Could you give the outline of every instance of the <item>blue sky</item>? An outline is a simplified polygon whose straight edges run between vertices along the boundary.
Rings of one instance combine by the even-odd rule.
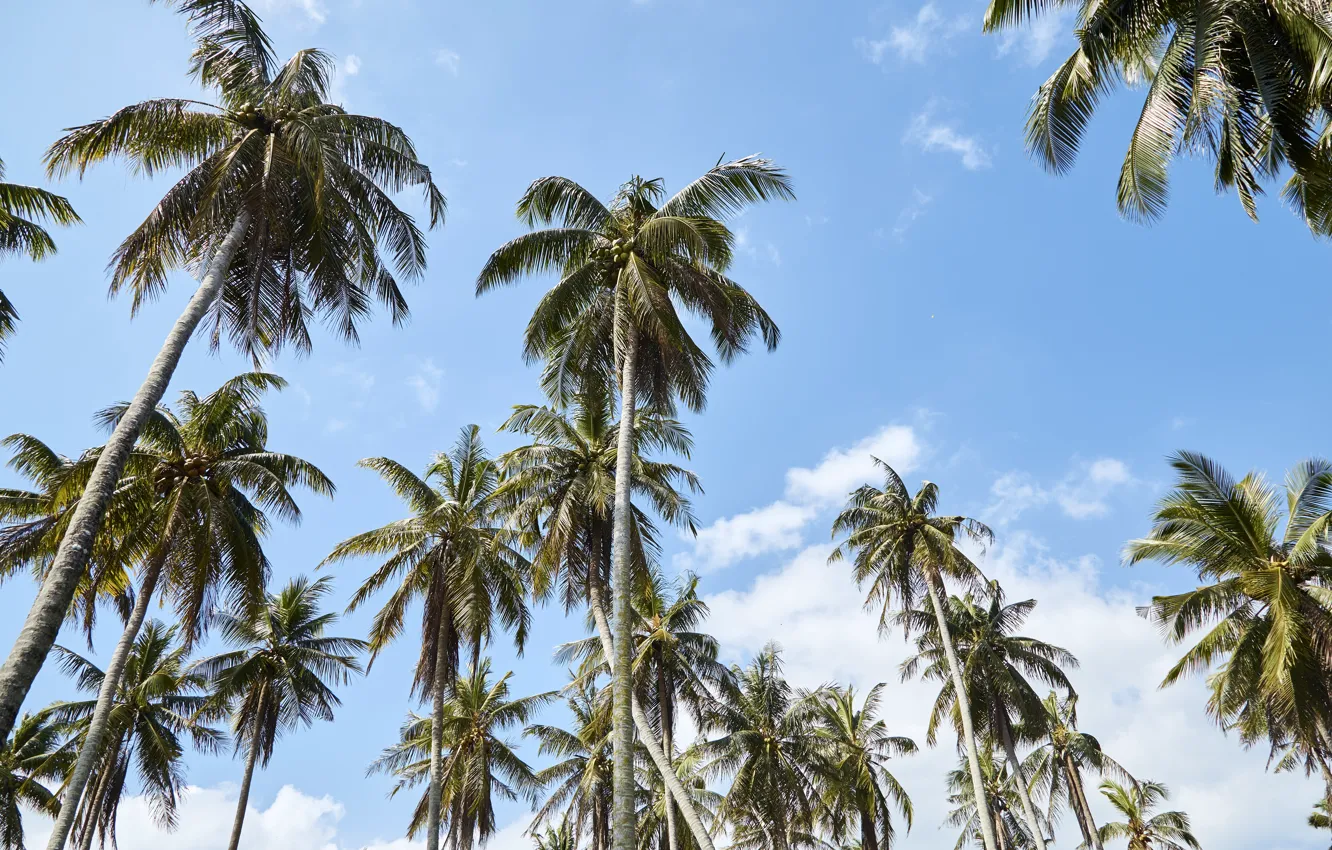
[[[408,130],[450,199],[447,227],[430,235],[430,272],[408,293],[414,316],[405,328],[370,322],[357,349],[321,333],[311,357],[271,364],[292,386],[269,402],[274,446],[316,461],[340,486],[334,502],[304,498],[304,524],[275,531],[268,547],[279,578],[310,570],[343,537],[400,516],[401,508],[356,459],[387,454],[417,469],[475,421],[497,451],[515,444],[494,431],[513,404],[540,400],[534,374],[520,359],[519,334],[544,284],[537,280],[476,300],[472,282],[489,251],[520,232],[512,205],[534,177],[562,173],[606,196],[633,173],[682,184],[725,156],[764,152],[791,171],[800,200],[753,210],[732,223],[741,245],[735,271],[783,327],[782,347],[717,371],[706,414],[688,419],[698,444],[689,464],[703,479],[701,543],[670,540],[667,563],[701,569],[728,657],[739,661],[772,636],[785,644],[794,679],[896,682],[899,641],[877,644],[842,571],[821,566],[835,496],[863,479],[870,451],[942,484],[947,504],[994,522],[1001,535],[990,568],[1015,590],[1044,600],[1031,632],[1079,651],[1085,668],[1076,678],[1099,734],[1139,757],[1139,773],[1168,782],[1200,821],[1207,847],[1240,847],[1257,834],[1288,848],[1322,846],[1302,818],[1317,792],[1298,777],[1272,777],[1204,720],[1197,686],[1154,692],[1170,652],[1131,611],[1155,590],[1192,586],[1184,572],[1118,566],[1122,542],[1145,531],[1147,512],[1169,477],[1162,458],[1177,447],[1206,451],[1237,471],[1258,467],[1273,474],[1322,449],[1329,403],[1312,389],[1308,364],[1322,361],[1327,330],[1326,250],[1273,198],[1253,225],[1232,196],[1214,197],[1206,163],[1179,161],[1169,215],[1150,229],[1121,221],[1114,206],[1115,180],[1140,96],[1117,95],[1094,121],[1076,170],[1051,178],[1023,154],[1022,129],[1027,101],[1067,48],[1065,20],[1006,37],[979,34],[983,5],[972,0],[816,3],[703,0],[435,3],[400,0],[262,0],[257,4],[282,55],[316,45],[338,56],[337,96],[350,110],[384,116]],[[2,284],[24,317],[0,374],[0,433],[31,432],[69,455],[98,442],[91,412],[131,394],[192,287],[187,275],[131,322],[127,301],[107,301],[105,261],[169,185],[110,164],[62,186],[87,223],[58,235],[60,255],[40,265],[6,260]],[[30,75],[1,92],[0,152],[12,181],[41,182],[40,155],[63,129],[153,96],[194,94],[184,72],[190,47],[181,19],[147,2],[52,2],[7,9],[10,68]],[[291,735],[254,788],[253,847],[356,848],[396,839],[410,807],[363,768],[393,738],[405,710],[415,649],[407,638],[346,694],[339,722]],[[239,762],[191,757],[192,812],[172,847],[222,847]],[[545,609],[522,660],[501,644],[494,655],[522,693],[561,685],[549,649],[582,627]],[[953,835],[938,829],[946,752],[937,750],[902,768],[920,811],[912,846],[951,847]],[[172,385],[206,391],[248,364],[196,343]],[[922,740],[929,692],[894,684],[895,725]],[[23,578],[0,588],[0,641],[8,646],[34,591]],[[131,807],[120,843],[129,850],[158,841]],[[69,683],[48,670],[32,693],[33,707],[70,693]],[[501,850],[521,846],[522,808],[502,811]],[[350,563],[336,571],[341,601],[370,566]],[[1224,813],[1265,800],[1264,817],[1229,824]],[[355,615],[342,628],[360,633],[368,618]],[[1075,844],[1069,821],[1059,846]]]

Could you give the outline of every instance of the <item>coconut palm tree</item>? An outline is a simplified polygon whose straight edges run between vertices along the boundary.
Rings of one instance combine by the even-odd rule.
[[[42,224],[49,222],[64,226],[82,223],[68,199],[39,188],[4,182],[5,165],[0,159],[0,258],[10,254],[23,254],[36,262],[56,252],[55,242]],[[0,289],[0,363],[3,359],[6,340],[12,335],[19,315],[11,302]]]
[[[1078,660],[1065,649],[1032,638],[1014,634],[1035,608],[1035,599],[1006,605],[1002,588],[993,580],[988,586],[988,602],[982,606],[971,594],[949,598],[946,614],[958,657],[964,669],[968,697],[977,710],[982,734],[997,740],[1003,749],[1029,832],[1042,847],[1044,842],[1026,773],[1015,749],[1020,735],[1034,740],[1045,737],[1046,709],[1030,680],[1071,692],[1073,688],[1062,668],[1076,668]],[[935,744],[939,724],[949,715],[962,735],[956,692],[933,614],[925,610],[903,611],[898,617],[906,629],[917,634],[917,654],[905,660],[901,667],[903,681],[918,675],[941,684],[927,729],[928,743]]]
[[[961,739],[971,770],[971,790],[977,795],[976,808],[985,812],[984,789],[969,699],[944,609],[945,577],[968,587],[977,585],[981,571],[957,546],[961,536],[981,545],[993,539],[989,527],[965,516],[936,514],[940,488],[926,481],[913,497],[891,466],[874,458],[886,478],[883,490],[866,484],[851,493],[847,505],[833,523],[832,536],[848,535],[829,558],[830,564],[851,557],[857,586],[869,585],[865,607],[879,607],[881,633],[897,621],[893,614],[894,603],[902,610],[912,610],[923,593],[930,600],[958,703]],[[980,818],[978,826],[984,839],[985,850],[998,850],[989,818]]]
[[[245,748],[245,766],[228,850],[238,850],[250,789],[256,765],[267,767],[279,735],[301,726],[311,726],[317,720],[332,721],[334,709],[341,704],[332,687],[346,684],[363,669],[357,657],[368,645],[360,639],[328,636],[327,631],[337,623],[338,615],[319,611],[324,597],[333,589],[328,577],[313,582],[304,577],[293,578],[280,592],[267,594],[264,604],[257,612],[244,607],[218,615],[220,636],[236,649],[198,661],[193,668],[210,680],[213,700],[232,711],[232,728],[237,750]]]
[[[536,530],[535,588],[558,579],[567,611],[585,600],[600,644],[602,658],[613,658],[611,630],[605,604],[611,564],[614,486],[617,467],[619,427],[613,422],[612,398],[595,382],[579,391],[568,408],[560,410],[539,406],[519,406],[502,428],[531,435],[536,441],[507,453],[502,459],[508,478],[503,489],[514,525]],[[699,492],[697,477],[677,465],[646,459],[647,452],[669,450],[687,458],[692,444],[689,433],[674,418],[639,408],[632,433],[635,449],[630,467],[633,495],[647,500],[661,518],[694,534],[694,520],[688,499],[681,493],[682,485]],[[691,795],[679,782],[666,751],[657,742],[657,731],[636,694],[631,701],[631,714],[641,742],[673,795]],[[631,502],[631,547],[637,586],[650,576],[649,560],[656,550],[656,529],[648,516]],[[681,813],[702,850],[712,848],[702,816],[687,804]]]
[[[1310,827],[1321,830],[1325,830],[1332,829],[1332,818],[1329,817],[1329,808],[1325,799],[1314,804],[1314,810],[1308,817],[1307,822]]]
[[[177,412],[160,408],[144,422],[140,451],[156,461],[151,471],[140,475],[141,500],[152,506],[143,511],[137,535],[153,541],[142,561],[134,604],[108,667],[86,737],[64,793],[67,800],[78,800],[92,773],[115,701],[116,689],[150,605],[158,593],[174,602],[185,652],[200,639],[218,597],[229,598],[236,607],[250,608],[262,603],[269,567],[259,539],[268,529],[266,510],[295,524],[301,515],[289,488],[300,485],[331,497],[334,485],[314,465],[295,456],[273,451],[267,444],[268,420],[259,403],[265,390],[286,386],[278,376],[255,372],[236,376],[202,399],[190,390],[181,393]],[[67,806],[56,822],[49,848],[60,850],[73,826],[75,807]],[[121,404],[102,412],[101,418],[108,426],[123,417],[128,406]]]
[[[700,754],[707,762],[708,779],[731,779],[717,815],[726,822],[741,824],[752,819],[762,828],[769,850],[789,850],[796,835],[810,831],[817,803],[814,781],[820,739],[815,735],[819,697],[794,689],[783,677],[779,646],[769,642],[746,668],[735,667],[732,678],[723,682],[718,699],[710,709],[704,731],[720,735],[697,745]]]
[[[1099,829],[1101,843],[1117,840],[1127,840],[1127,850],[1182,850],[1186,847],[1200,850],[1200,845],[1190,830],[1190,820],[1184,812],[1170,811],[1153,814],[1156,808],[1169,797],[1165,784],[1148,781],[1133,783],[1126,786],[1105,780],[1101,786],[1101,791],[1113,808],[1123,816],[1126,820],[1107,823]]]
[[[548,827],[542,832],[531,831],[533,840],[534,850],[578,850],[578,843],[572,832],[564,823],[557,827]]]
[[[370,772],[391,774],[399,777],[393,793],[417,785],[431,774],[433,729],[438,723],[445,753],[442,775],[443,798],[441,805],[447,816],[450,847],[466,850],[486,842],[496,830],[494,798],[535,802],[541,786],[533,769],[516,755],[514,743],[501,737],[508,730],[526,725],[536,712],[556,698],[556,691],[510,699],[510,672],[492,681],[489,659],[482,659],[479,665],[454,682],[439,720],[411,715],[402,728],[400,740],[371,765]],[[407,834],[411,838],[428,825],[429,793],[425,793],[416,807]]]
[[[1217,190],[1235,188],[1245,212],[1257,219],[1256,200],[1265,185],[1289,167],[1294,172],[1284,191],[1314,231],[1326,234],[1331,223],[1332,138],[1327,133],[1327,106],[1332,103],[1332,16],[1322,3],[1243,0],[1203,9],[1186,2],[1145,3],[1128,0],[1107,5],[1086,0],[1077,4],[1075,50],[1041,86],[1032,103],[1027,120],[1027,148],[1048,169],[1061,174],[1072,167],[1085,127],[1101,102],[1120,84],[1147,84],[1143,104],[1119,175],[1118,204],[1122,214],[1139,221],[1160,218],[1167,206],[1169,164],[1179,152],[1203,153],[1214,161]],[[1063,5],[1045,0],[992,0],[984,21],[988,31],[1021,25],[1042,13],[1052,14]]]
[[[79,173],[107,159],[123,158],[135,172],[180,169],[185,172],[139,227],[121,244],[112,261],[112,294],[130,289],[134,308],[164,292],[171,270],[185,268],[200,274],[200,282],[96,462],[53,565],[0,674],[0,738],[7,735],[64,619],[109,501],[140,432],[153,415],[190,337],[207,317],[215,347],[224,335],[257,361],[287,344],[306,351],[312,345],[308,321],[319,315],[342,337],[356,340],[358,323],[379,300],[398,323],[408,312],[395,275],[415,280],[425,268],[425,238],[410,216],[395,205],[389,194],[413,185],[423,187],[432,227],[443,222],[444,200],[405,133],[383,119],[349,114],[327,101],[333,60],[320,50],[302,50],[280,69],[258,18],[242,0],[170,0],[191,23],[197,44],[190,69],[195,82],[217,94],[218,105],[164,97],[125,107],[104,119],[73,129],[47,151],[48,172],[55,175]]]
[[[1053,823],[1062,804],[1073,811],[1083,836],[1084,845],[1102,850],[1098,832],[1087,798],[1082,774],[1085,769],[1101,775],[1108,774],[1123,782],[1135,782],[1126,770],[1102,750],[1100,743],[1094,736],[1078,730],[1076,710],[1077,696],[1073,693],[1062,699],[1052,690],[1043,702],[1045,717],[1043,725],[1047,737],[1027,758],[1026,765],[1032,786],[1043,789],[1048,800],[1047,819]]]
[[[186,737],[199,751],[217,752],[225,739],[222,732],[204,724],[209,721],[206,678],[188,669],[185,649],[179,642],[180,630],[152,620],[143,626],[132,646],[116,691],[101,746],[96,749],[95,769],[83,795],[66,794],[60,818],[71,812],[77,815],[76,842],[86,850],[97,834],[114,845],[118,809],[133,766],[159,826],[173,830],[177,821],[177,807],[186,784],[183,763]],[[89,740],[107,674],[81,655],[58,646],[60,665],[74,678],[79,690],[99,694],[99,699],[59,702],[45,710],[54,722],[69,724],[80,745],[80,756],[90,750]]]
[[[1326,537],[1332,525],[1332,464],[1318,459],[1304,461],[1287,474],[1283,492],[1253,472],[1237,482],[1215,461],[1196,453],[1180,452],[1169,460],[1177,476],[1175,487],[1160,501],[1149,536],[1126,545],[1127,563],[1151,560],[1192,567],[1204,585],[1184,593],[1157,597],[1141,612],[1158,625],[1169,643],[1184,642],[1201,629],[1206,631],[1167,674],[1161,686],[1172,685],[1190,674],[1217,668],[1209,677],[1208,712],[1248,744],[1267,738],[1273,749],[1302,753],[1307,771],[1321,771],[1332,800],[1332,772],[1327,765],[1330,749],[1325,732],[1332,720],[1332,695],[1329,691],[1327,658],[1332,647],[1332,614],[1326,606],[1325,587],[1332,582],[1332,556]]]
[[[353,557],[374,556],[386,558],[353,595],[347,612],[358,610],[382,589],[396,582],[396,588],[374,618],[369,643],[371,661],[403,632],[407,609],[418,600],[423,604],[422,641],[412,692],[431,700],[436,735],[432,747],[426,835],[427,850],[437,850],[444,787],[443,720],[448,689],[457,676],[460,645],[469,646],[476,670],[482,649],[498,626],[513,631],[516,646],[522,651],[531,617],[525,597],[531,572],[530,564],[518,549],[518,533],[503,524],[503,500],[496,494],[500,471],[479,440],[479,427],[465,426],[451,453],[437,453],[422,479],[395,461],[382,457],[363,460],[359,465],[375,470],[407,504],[413,515],[344,540],[324,561],[324,565]]]
[[[566,688],[566,706],[570,719],[570,728],[544,724],[530,724],[523,733],[538,740],[537,756],[557,759],[554,763],[539,771],[535,777],[547,797],[533,819],[534,826],[551,821],[560,813],[559,828],[568,830],[576,847],[585,845],[591,850],[608,850],[610,846],[610,818],[612,799],[612,752],[610,736],[610,707],[609,692],[599,687],[594,676],[579,676],[571,672],[572,683]]]
[[[977,847],[984,847],[984,833],[980,826],[988,823],[1000,850],[1030,850],[1037,845],[1019,813],[1022,805],[1002,754],[998,752],[993,741],[986,739],[979,750],[981,769],[985,790],[980,796],[974,792],[969,762],[951,771],[947,778],[949,793],[948,801],[953,807],[945,821],[945,825],[962,828],[954,849],[959,850],[969,845]],[[985,800],[984,809],[977,805],[977,800]],[[987,812],[989,816],[979,817],[978,812]]]
[[[42,712],[36,715],[25,714],[0,752],[0,850],[24,850],[22,807],[54,818],[60,807],[58,795],[46,785],[62,782],[73,762],[73,752],[61,742],[65,731]]]
[[[653,763],[640,759],[639,779],[641,790],[636,828],[640,850],[662,850],[669,847],[673,839],[684,850],[698,850],[698,846],[680,814],[680,807]],[[673,760],[676,776],[689,795],[693,806],[711,830],[717,822],[717,812],[723,802],[723,795],[708,788],[705,773],[706,766],[697,748],[691,747],[682,752]],[[673,827],[668,826],[668,818],[676,822]]]
[[[885,722],[878,717],[884,684],[880,683],[870,689],[858,708],[854,688],[833,686],[823,689],[816,704],[819,746],[816,773],[822,800],[821,818],[832,841],[839,846],[855,835],[861,850],[890,850],[896,837],[891,810],[898,808],[910,831],[914,810],[907,792],[888,768],[891,758],[914,754],[918,747],[910,738],[890,735]]]
[[[535,180],[516,206],[519,219],[529,226],[557,224],[510,241],[492,254],[477,279],[477,295],[532,274],[559,272],[560,280],[543,298],[528,325],[524,343],[526,360],[547,362],[542,381],[552,399],[562,403],[586,385],[619,387],[620,409],[613,519],[614,663],[616,778],[614,850],[634,850],[632,658],[631,475],[634,415],[642,398],[653,409],[670,412],[678,398],[694,411],[703,408],[712,361],[686,330],[680,310],[695,314],[710,326],[714,345],[724,362],[742,353],[753,338],[760,335],[771,350],[779,340],[777,327],[748,291],[724,275],[731,261],[733,236],[720,220],[750,204],[776,198],[794,198],[787,175],[768,160],[750,157],[720,164],[667,200],[662,179],[630,178],[607,206],[576,182],[559,176]],[[711,849],[702,821],[692,816],[690,825],[702,847]],[[669,765],[658,765],[669,780]]]

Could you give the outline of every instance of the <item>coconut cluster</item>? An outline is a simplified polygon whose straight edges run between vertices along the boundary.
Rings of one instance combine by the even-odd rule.
[[[251,102],[246,102],[234,113],[237,120],[246,126],[255,127],[276,126],[279,122],[293,120],[298,114],[298,110],[288,107],[280,106],[270,109],[265,109]]]
[[[190,478],[209,477],[210,469],[208,459],[200,455],[187,456],[181,461],[161,464],[157,467],[154,477],[154,488],[158,495],[164,495]]]
[[[634,239],[632,237],[625,239],[618,238],[613,240],[609,244],[597,248],[594,253],[598,260],[618,265],[622,264],[628,260],[629,256],[633,253],[636,243]]]

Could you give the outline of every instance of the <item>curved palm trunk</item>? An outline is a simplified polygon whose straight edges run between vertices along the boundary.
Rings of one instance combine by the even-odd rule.
[[[963,726],[965,751],[967,755],[979,821],[986,850],[997,850],[995,831],[988,814],[990,813],[977,751],[970,705],[948,625],[934,576],[927,576],[925,584],[933,607],[957,697],[959,711]]]
[[[699,850],[714,850],[712,839],[702,821],[695,806],[656,740],[647,715],[635,699],[631,699],[632,718],[644,746],[674,798]],[[588,588],[590,606],[606,659],[613,659],[611,630],[604,611],[600,577],[589,575]],[[611,667],[613,675],[616,666],[612,662]]]
[[[442,751],[445,692],[448,682],[448,629],[441,624],[437,638],[434,678],[432,685],[432,727],[430,757],[430,773],[427,817],[426,850],[438,850],[440,830],[443,762]]]
[[[659,645],[656,649],[658,677],[658,699],[659,719],[662,732],[662,748],[666,760],[673,772],[673,728],[674,720],[670,697],[672,691],[668,685],[662,652]],[[670,788],[663,784],[663,805],[667,836],[667,850],[679,850],[678,838]]]
[[[174,506],[163,533],[163,539],[146,568],[140,589],[129,619],[104,674],[86,737],[67,785],[61,808],[47,846],[49,850],[62,850],[73,826],[79,805],[95,762],[103,755],[103,745],[116,693],[121,683],[124,668],[143,623],[166,560],[167,542],[173,537],[177,514]]]
[[[1064,765],[1071,794],[1074,810],[1088,847],[1092,847],[1096,850],[1102,850],[1103,846],[1099,833],[1095,824],[1085,792],[1080,773],[1070,755],[1066,753],[1064,757]]]
[[[259,742],[261,731],[261,713],[256,713],[252,727],[250,742],[246,758],[245,768],[240,788],[236,813],[228,846],[228,850],[238,850],[248,804],[248,799],[255,770],[259,748]]]
[[[91,794],[85,794],[82,803],[83,813],[82,818],[73,831],[78,840],[79,850],[90,850],[95,836],[97,821],[104,804],[106,787],[114,772],[115,762],[108,758],[104,758],[102,768]],[[117,748],[121,742],[113,742],[112,747],[107,748],[109,755],[113,746]]]
[[[209,263],[197,289],[173,327],[142,384],[100,454],[50,568],[22,628],[0,672],[0,742],[8,739],[22,704],[57,637],[80,580],[87,567],[90,551],[117,483],[143,425],[161,399],[192,334],[221,293],[227,271],[250,223],[249,213],[240,213]]]
[[[631,330],[623,350],[620,379],[621,406],[617,447],[612,542],[613,643],[612,685],[613,751],[612,850],[636,850],[633,759],[634,731],[632,720],[632,578],[630,544],[631,483],[634,440],[635,387],[637,346],[636,334]]]
[[[1017,788],[1027,826],[1038,848],[1044,849],[1047,843],[1036,814],[1036,810],[1031,798],[1025,773],[1017,754],[1008,717],[1002,706],[998,706],[996,712],[1002,743],[1013,774],[1013,781]]]

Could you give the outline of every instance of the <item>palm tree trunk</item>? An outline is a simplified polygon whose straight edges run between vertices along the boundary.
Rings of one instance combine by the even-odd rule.
[[[432,727],[430,757],[430,772],[427,817],[426,850],[438,850],[441,813],[442,779],[443,760],[442,756],[444,707],[448,675],[447,661],[449,650],[447,643],[449,630],[441,623],[437,638],[435,667],[432,688]]]
[[[633,770],[634,729],[632,723],[632,563],[630,547],[632,457],[634,449],[635,392],[637,343],[636,335],[631,329],[622,352],[620,371],[621,405],[617,448],[612,541],[613,646],[612,689],[613,752],[612,813],[612,850],[636,850],[635,833],[635,780]]]
[[[1083,829],[1088,846],[1099,850],[1103,850],[1103,845],[1092,814],[1080,773],[1072,760],[1071,756],[1065,753],[1065,768],[1068,775],[1068,782],[1071,790],[1075,797],[1075,812]]]
[[[693,800],[687,794],[682,784],[656,740],[647,715],[635,699],[631,699],[632,718],[639,734],[640,739],[663,779],[665,786],[670,790],[691,833],[699,850],[714,850],[713,842],[699,815]],[[613,658],[611,630],[605,614],[600,577],[591,575],[593,571],[600,572],[597,568],[589,571],[589,602],[605,656],[608,660]],[[617,665],[611,663],[612,676]]]
[[[991,818],[979,818],[982,825],[982,833],[984,833],[984,825],[991,820],[993,821],[993,828],[997,837],[998,850],[1009,850],[1007,832],[1001,816],[996,811]]]
[[[1003,746],[1013,774],[1012,779],[1017,788],[1028,828],[1031,832],[1033,840],[1041,850],[1046,847],[1046,840],[1038,819],[1030,794],[1026,776],[1016,751],[1009,719],[1003,707],[999,706],[996,711]]]
[[[114,490],[143,425],[161,399],[192,334],[221,293],[227,270],[249,226],[250,214],[240,213],[210,262],[198,288],[167,337],[146,378],[99,455],[50,568],[22,628],[0,672],[0,742],[8,739],[22,704],[57,637],[81,577],[85,572],[91,549]]]
[[[228,846],[229,850],[238,850],[247,808],[250,791],[260,746],[261,722],[262,714],[256,713],[252,727],[245,768],[240,788],[236,813]]]
[[[74,822],[78,807],[95,762],[102,756],[104,738],[108,728],[110,716],[128,658],[145,619],[166,559],[169,542],[173,536],[178,512],[173,505],[164,529],[162,539],[146,567],[135,604],[105,672],[87,734],[66,787],[60,813],[57,818],[47,846],[49,850],[63,850]]]
[[[868,811],[862,810],[860,814],[861,850],[879,850],[879,844],[876,826],[873,819]]]
[[[95,836],[97,819],[102,806],[107,784],[114,771],[114,763],[104,757],[103,766],[91,794],[85,793],[82,802],[83,811],[82,820],[74,830],[80,850],[90,850]],[[120,742],[116,742],[111,746],[118,747]]]
[[[954,686],[963,727],[965,751],[967,755],[982,836],[986,850],[998,850],[993,826],[988,815],[990,811],[984,787],[984,781],[977,752],[971,710],[952,639],[934,576],[927,576],[925,584],[933,607]]]
[[[673,727],[674,719],[671,704],[672,690],[669,688],[661,650],[659,645],[656,649],[658,677],[658,699],[659,719],[662,732],[662,747],[665,758],[673,772]],[[663,805],[667,838],[667,850],[679,850],[678,839],[672,801],[672,795],[668,786],[663,785]]]

